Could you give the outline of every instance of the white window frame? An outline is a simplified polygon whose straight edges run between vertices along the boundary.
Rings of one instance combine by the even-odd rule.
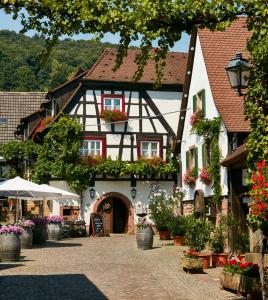
[[[123,111],[123,98],[119,97],[103,96],[103,109],[104,111],[109,110],[118,110]],[[108,105],[105,104],[106,100],[111,100],[111,109],[107,109]],[[115,103],[114,105],[115,100],[119,100],[120,102],[120,108],[115,108]]]
[[[160,157],[160,142],[158,141],[149,141],[143,140],[145,141],[140,141],[140,156],[143,157],[147,158]],[[148,143],[148,156],[143,155],[143,143]],[[153,156],[152,153],[152,147],[151,149],[152,143],[156,143],[157,145],[157,154]]]
[[[102,156],[103,145],[103,141],[101,140],[85,139],[87,140],[84,140],[82,145],[79,150],[80,155],[85,156],[98,156],[96,155]],[[96,144],[97,142],[101,143],[98,145],[100,145],[99,150],[96,146]],[[90,148],[91,143],[94,143],[94,147],[92,148]],[[87,147],[84,147],[85,142],[87,145]],[[93,150],[93,152],[90,151]],[[97,153],[98,152],[100,153]]]

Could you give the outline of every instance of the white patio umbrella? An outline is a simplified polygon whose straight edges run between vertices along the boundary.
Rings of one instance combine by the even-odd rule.
[[[21,213],[20,208],[20,200],[18,199],[26,198],[30,198],[33,200],[43,200],[46,198],[50,198],[61,197],[61,193],[57,192],[48,191],[43,187],[30,181],[25,180],[19,177],[15,177],[15,178],[1,182],[0,183],[0,196],[12,197],[17,198],[17,217],[19,217]]]
[[[49,191],[57,193],[61,193],[60,199],[79,199],[80,197],[80,196],[74,193],[69,192],[46,184],[41,184],[40,186],[44,188],[47,191]]]

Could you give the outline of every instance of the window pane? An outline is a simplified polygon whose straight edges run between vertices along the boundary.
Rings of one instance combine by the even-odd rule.
[[[95,144],[96,151],[97,150],[101,149],[100,148],[100,141],[96,141]]]
[[[114,99],[114,109],[116,110],[120,110],[120,99]]]
[[[95,141],[91,141],[90,144],[90,150],[94,150],[95,148]]]
[[[105,99],[104,101],[104,105],[107,106],[111,106],[111,99]]]
[[[148,150],[142,150],[141,155],[144,157],[148,157],[149,155],[148,154]]]
[[[157,150],[151,150],[151,157],[157,156]]]
[[[143,150],[146,149],[148,150],[149,143],[147,142],[142,142],[141,145]]]
[[[151,149],[153,150],[157,150],[157,147],[158,143],[156,142],[152,142],[151,145]]]

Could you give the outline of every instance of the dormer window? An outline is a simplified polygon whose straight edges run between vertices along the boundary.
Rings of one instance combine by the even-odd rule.
[[[102,112],[105,111],[111,111],[115,110],[123,112],[125,111],[125,102],[124,95],[108,94],[102,94],[101,97],[101,104]]]
[[[197,93],[197,94],[193,96],[193,112],[202,111],[203,115],[204,117],[206,113],[206,103],[205,94],[205,90],[202,90]]]

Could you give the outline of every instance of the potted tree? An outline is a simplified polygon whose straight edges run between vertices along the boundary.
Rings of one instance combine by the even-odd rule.
[[[169,221],[173,216],[173,213],[174,201],[173,197],[168,197],[165,191],[160,190],[155,194],[151,197],[149,207],[151,211],[152,218],[157,230],[158,230],[160,238],[160,240],[166,240],[170,239],[170,233],[168,229],[168,225]]]
[[[35,225],[33,221],[29,220],[18,220],[17,224],[16,225],[20,227],[22,230],[20,237],[21,248],[24,249],[28,249],[32,248],[33,237],[33,233],[32,229]]]
[[[177,215],[179,216],[174,216],[171,218],[170,219],[168,223],[168,228],[170,232],[173,237],[174,241],[174,245],[180,246],[184,246],[185,242],[186,223],[185,221],[186,221],[184,216],[181,216]]]
[[[0,228],[0,251],[1,261],[17,261],[19,260],[21,248],[19,236],[21,234],[22,230],[19,226],[13,225],[5,225]]]
[[[215,226],[213,233],[213,237],[212,235],[210,246],[211,244],[211,250],[213,251],[212,256],[212,266],[215,267],[220,267],[224,266],[227,262],[228,255],[225,253],[224,252],[225,238],[223,226],[220,222],[219,225]]]
[[[200,253],[205,249],[206,245],[210,242],[210,235],[212,231],[212,223],[204,218],[199,218],[194,214],[193,214],[188,217],[187,216],[186,238],[186,243],[190,248],[195,250],[200,258],[204,258],[204,263],[203,268],[206,269],[210,267],[210,264],[211,254],[207,253]]]

